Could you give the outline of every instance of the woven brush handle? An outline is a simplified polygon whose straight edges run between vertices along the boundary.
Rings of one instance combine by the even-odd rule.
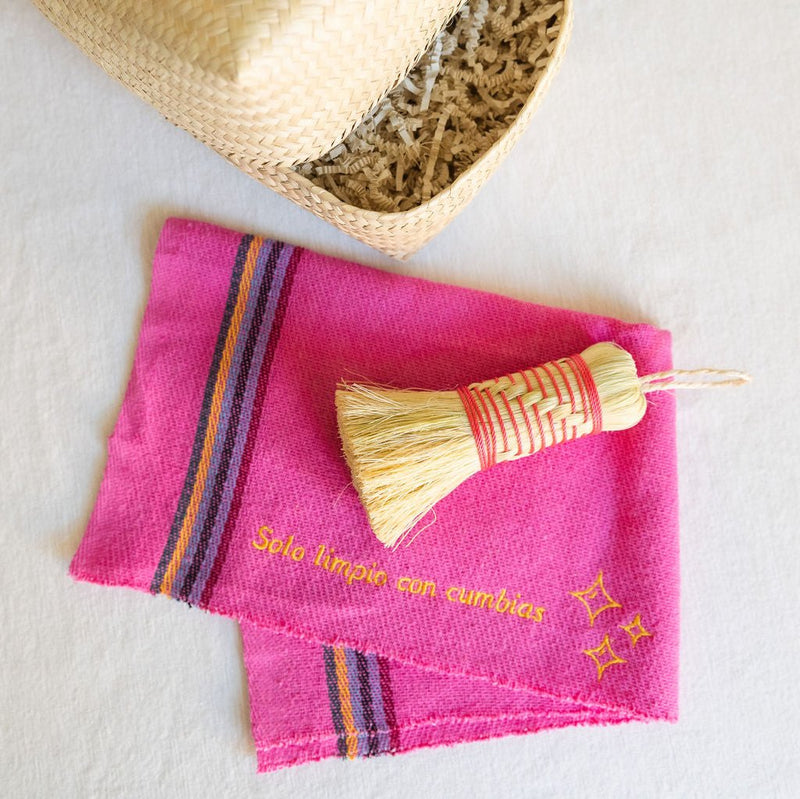
[[[481,469],[485,470],[500,462],[516,460],[558,443],[579,438],[602,430],[603,419],[602,404],[589,366],[581,355],[574,355],[501,377],[458,388],[457,392],[463,404],[477,448]]]
[[[602,341],[577,354],[451,391],[432,392],[411,390],[403,391],[356,384],[341,386],[336,393],[337,415],[344,451],[356,487],[375,535],[388,546],[395,546],[433,506],[470,476],[500,463],[526,457],[548,447],[604,431],[623,430],[637,425],[647,410],[646,394],[653,391],[735,385],[750,381],[745,373],[703,369],[692,372],[674,370],[639,377],[632,356],[616,344]]]
[[[672,370],[638,377],[632,356],[617,345],[607,341],[588,347],[583,353],[548,362],[535,367],[457,389],[474,438],[481,470],[488,469],[498,463],[525,457],[548,447],[602,431],[627,429],[638,423],[646,411],[645,393],[675,389],[699,389],[737,385],[750,381],[749,375],[739,371],[706,369],[690,371]]]

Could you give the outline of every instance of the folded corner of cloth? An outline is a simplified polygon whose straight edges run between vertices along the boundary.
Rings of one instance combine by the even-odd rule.
[[[373,536],[342,457],[333,397],[338,382],[355,378],[379,384],[436,389],[461,385],[575,353],[598,341],[616,341],[633,355],[640,373],[671,368],[670,334],[663,330],[386,273],[271,240],[188,220],[167,220],[154,259],[151,290],[127,391],[108,448],[108,462],[88,529],[70,567],[76,579],[164,594],[241,621],[259,770],[335,756],[352,758],[571,725],[677,718],[679,577],[674,399],[667,393],[651,396],[643,422],[628,431],[592,436],[507,464],[470,479],[437,505],[435,523],[410,546],[388,551]]]

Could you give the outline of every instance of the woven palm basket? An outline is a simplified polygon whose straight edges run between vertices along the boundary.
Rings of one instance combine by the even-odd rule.
[[[473,55],[440,71],[460,75],[470,64],[483,87],[502,82],[502,74],[491,80],[474,53],[496,61],[498,50],[532,47],[532,22],[546,32],[521,82],[511,112],[497,112],[512,102],[475,94],[474,79],[467,74],[463,97],[456,97],[461,113],[473,103],[484,111],[483,119],[451,122],[451,133],[427,118],[424,103],[389,100],[406,90],[420,93],[413,67],[426,62],[427,76],[433,74],[431,55],[442,52],[442,37],[463,18],[488,14],[490,0],[347,0],[33,0],[43,13],[101,67],[159,110],[170,121],[183,128],[263,184],[363,242],[394,257],[405,258],[427,243],[470,201],[513,146],[535,112],[560,63],[571,27],[572,1],[526,0],[541,7],[529,20],[494,17],[492,42],[484,46],[475,27],[466,47]],[[401,138],[385,145],[387,151],[359,158],[373,169],[356,175],[355,147],[365,148],[363,130],[373,128],[382,101],[385,108],[415,108],[409,121],[392,121]],[[379,171],[397,185],[392,197],[376,196],[370,181]],[[418,184],[425,178],[423,189],[406,190],[398,164],[417,166]],[[439,147],[443,135],[460,157]],[[519,0],[509,0],[516,14],[525,14]],[[429,80],[427,95],[436,97],[437,87]],[[342,168],[331,155],[343,154]],[[408,131],[422,130],[416,141]],[[481,127],[490,124],[491,137]]]

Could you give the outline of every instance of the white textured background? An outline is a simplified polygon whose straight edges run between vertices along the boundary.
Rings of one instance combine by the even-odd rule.
[[[65,40],[25,0],[0,0],[0,747],[0,795],[11,797],[427,796],[426,797],[800,796],[800,564],[798,408],[800,401],[800,110],[800,2],[578,0],[574,35],[562,69],[531,129],[475,202],[432,245],[403,265],[379,256],[253,182],[112,81]],[[678,365],[736,366],[752,371],[755,383],[743,390],[680,397],[679,434],[683,581],[681,719],[678,724],[566,730],[354,763],[331,761],[258,777],[249,733],[239,637],[234,622],[133,593],[74,584],[64,574],[90,512],[104,462],[104,445],[121,401],[148,287],[151,257],[160,225],[168,214],[186,215],[276,237],[388,269],[671,328]]]

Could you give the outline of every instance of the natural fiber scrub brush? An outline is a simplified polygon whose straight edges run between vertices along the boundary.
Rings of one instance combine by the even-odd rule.
[[[336,392],[337,418],[345,455],[357,490],[375,535],[387,546],[395,546],[431,508],[469,477],[496,464],[525,457],[551,446],[595,433],[628,429],[638,423],[646,412],[646,393],[661,390],[736,385],[750,381],[743,372],[710,370],[665,372],[639,377],[632,356],[616,344],[603,341],[575,355],[450,391],[396,390],[358,384],[342,384]]]

